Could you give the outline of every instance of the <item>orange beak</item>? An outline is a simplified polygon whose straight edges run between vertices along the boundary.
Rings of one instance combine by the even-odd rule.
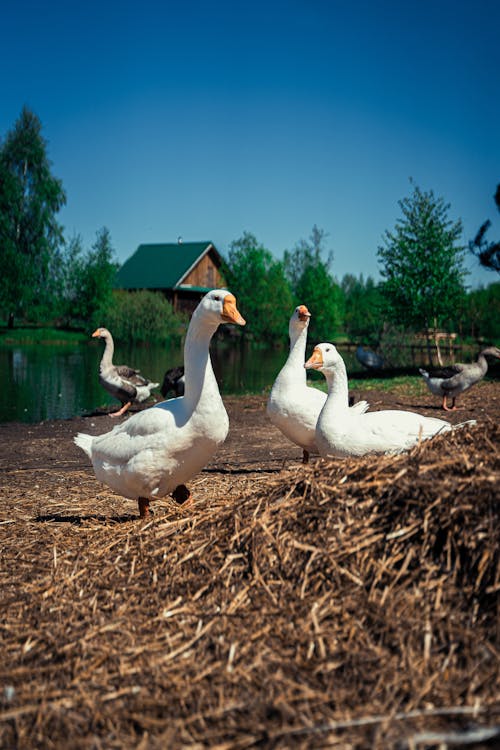
[[[100,329],[98,328],[93,332],[92,337],[99,337],[100,335]]]
[[[245,319],[241,315],[238,310],[236,306],[236,300],[233,294],[227,294],[224,299],[222,316],[224,321],[230,323],[234,323],[238,325],[245,325],[246,323]]]
[[[310,358],[305,362],[304,367],[307,369],[320,369],[323,365],[323,358],[321,350],[317,347],[315,347]]]
[[[298,317],[300,321],[305,322],[312,316],[305,305],[300,305],[298,308]]]

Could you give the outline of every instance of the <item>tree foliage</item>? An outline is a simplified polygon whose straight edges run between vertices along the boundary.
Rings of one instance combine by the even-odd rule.
[[[40,119],[25,106],[19,118],[0,145],[0,255],[2,270],[0,277],[0,307],[6,312],[26,315],[33,319],[50,315],[56,294],[55,288],[60,260],[60,248],[63,241],[62,227],[55,217],[66,201],[66,197],[61,181],[52,175],[50,162],[47,155],[47,144],[42,136]]]
[[[472,253],[478,257],[480,264],[484,267],[491,270],[495,270],[500,274],[500,242],[488,242],[486,239],[486,234],[491,225],[491,221],[488,219],[481,226],[473,241],[469,242],[469,248]],[[498,184],[494,198],[497,207],[500,212],[500,184]]]
[[[83,324],[94,324],[99,318],[102,310],[107,310],[111,302],[113,282],[118,266],[115,258],[109,230],[104,227],[97,232],[96,239],[91,249],[85,252],[82,245],[81,237],[77,235],[68,243],[61,267],[61,292],[64,318]]]
[[[448,218],[449,205],[441,198],[435,198],[433,191],[424,192],[416,185],[412,195],[398,202],[403,216],[397,220],[394,231],[386,231],[383,245],[378,248],[378,257],[381,264],[381,274],[385,281],[382,288],[386,312],[390,320],[403,326],[427,331],[434,326],[442,326],[455,317],[457,308],[462,304],[465,295],[464,280],[466,273],[463,266],[464,247],[458,243],[462,233],[462,220],[452,221]]]
[[[500,341],[500,282],[493,282],[486,287],[470,290],[467,295],[458,324],[464,336],[469,336],[493,344]]]
[[[94,316],[93,327],[104,326],[110,330],[115,340],[125,342],[163,343],[167,341],[180,340],[187,328],[187,316],[181,313],[174,312],[173,307],[160,292],[154,292],[146,290],[131,292],[116,289],[108,301],[107,306],[99,309]]]
[[[358,277],[346,273],[341,282],[341,288],[344,295],[344,329],[350,339],[373,346],[378,345],[383,328],[382,299],[379,287],[370,276],[365,280],[362,274]]]
[[[238,306],[247,322],[243,333],[253,335],[257,341],[274,342],[288,336],[288,322],[293,309],[293,303],[291,291],[283,270],[283,264],[274,258],[270,251],[261,245],[253,234],[247,232],[231,243],[228,256],[224,263],[223,272],[229,288],[238,298]]]
[[[333,278],[329,270],[333,260],[333,254],[329,253],[326,260],[323,260],[324,248],[326,233],[314,224],[309,240],[300,240],[291,251],[286,251],[284,257],[285,271],[293,292],[294,304],[305,304],[308,308],[312,315],[309,327],[309,338],[315,342],[331,340],[341,327],[343,315],[343,296],[340,288]]]

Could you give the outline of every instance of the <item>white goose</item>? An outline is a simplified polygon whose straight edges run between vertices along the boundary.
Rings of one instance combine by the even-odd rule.
[[[308,328],[311,315],[305,305],[301,305],[296,308],[289,321],[290,350],[287,360],[273,384],[267,404],[267,413],[270,420],[289,440],[303,449],[303,462],[307,463],[311,452],[319,453],[315,435],[316,423],[327,397],[325,393],[313,387],[308,386],[304,365]],[[349,409],[360,414],[368,409],[367,401],[360,401]],[[348,407],[348,394],[344,405]]]
[[[158,387],[160,383],[155,383],[140,375],[140,371],[125,365],[113,365],[114,343],[110,331],[104,327],[98,327],[91,336],[98,337],[105,340],[105,347],[99,367],[99,382],[110,394],[121,402],[122,406],[119,411],[111,413],[110,416],[117,417],[125,413],[132,403],[145,401],[151,394],[151,390]]]
[[[184,483],[204,467],[227,436],[229,422],[212,367],[209,351],[210,340],[221,323],[235,323],[243,326],[245,322],[237,309],[235,297],[226,290],[213,290],[204,296],[192,316],[187,333],[184,351],[185,377],[185,396],[162,402],[134,415],[108,433],[96,437],[80,432],[74,439],[76,444],[84,450],[90,458],[97,478],[121,495],[138,501],[140,517],[148,516],[150,500],[170,494],[179,502],[187,500],[190,494]]]
[[[407,411],[389,410],[359,414],[354,413],[346,407],[348,384],[346,369],[342,358],[333,344],[323,343],[316,346],[311,356],[304,366],[321,371],[328,382],[328,397],[318,419],[316,430],[316,440],[322,458],[360,456],[370,453],[394,453],[407,450],[421,440],[426,440],[437,434],[451,430],[463,425],[454,426],[444,420],[422,416],[416,413]]]

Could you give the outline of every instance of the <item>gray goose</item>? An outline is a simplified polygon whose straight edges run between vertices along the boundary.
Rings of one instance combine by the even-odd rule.
[[[442,409],[447,410],[453,410],[457,408],[455,404],[458,395],[476,384],[485,376],[488,369],[487,356],[495,357],[500,359],[500,348],[492,346],[482,350],[478,356],[477,361],[472,363],[457,363],[449,366],[428,371],[421,368],[419,370],[425,381],[427,386],[431,393],[442,397]],[[452,406],[448,407],[447,400],[448,395],[452,400]]]
[[[140,371],[125,365],[113,365],[114,341],[108,328],[98,327],[91,336],[104,339],[105,347],[99,369],[99,382],[110,394],[121,402],[122,406],[119,411],[111,413],[110,416],[115,417],[123,415],[134,402],[144,402],[151,394],[151,390],[158,387],[160,383],[154,383],[140,375]]]

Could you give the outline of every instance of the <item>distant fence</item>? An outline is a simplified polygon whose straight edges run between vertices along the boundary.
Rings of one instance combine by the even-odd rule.
[[[376,350],[384,359],[384,370],[405,370],[418,369],[419,367],[447,365],[462,361],[466,362],[474,360],[481,348],[480,344],[452,343],[440,344],[441,363],[440,363],[435,344],[432,340],[430,348],[431,362],[429,362],[429,350],[425,340],[416,342],[417,341],[392,341],[384,342],[384,345]],[[358,344],[357,342],[343,342],[336,345],[346,360],[346,364],[349,371],[366,371],[356,358],[355,354]]]

